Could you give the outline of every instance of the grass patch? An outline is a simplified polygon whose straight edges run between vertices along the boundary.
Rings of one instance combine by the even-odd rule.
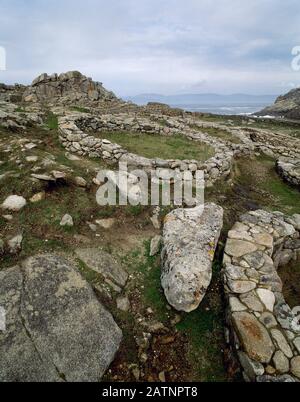
[[[220,274],[221,266],[217,261],[213,267],[213,278],[210,288],[198,309],[185,315],[181,322],[177,326],[178,330],[184,332],[189,340],[189,359],[194,370],[194,376],[197,381],[206,381],[210,382],[221,381],[227,381],[227,376],[224,367],[223,359],[221,351],[224,346],[223,329],[223,319],[222,300],[220,296],[221,290],[221,283]]]
[[[241,142],[239,138],[228,132],[224,130],[218,129],[216,129],[212,127],[207,127],[209,128],[203,128],[202,130],[212,136],[220,139],[224,141],[228,141],[235,144],[240,144]]]
[[[189,159],[193,159],[199,161],[205,161],[215,154],[215,149],[205,143],[193,142],[181,135],[171,136],[171,137],[156,135],[121,132],[102,132],[97,134],[102,138],[110,140],[111,142],[119,144],[130,152],[149,158],[176,159],[182,160]]]
[[[56,115],[51,112],[50,111],[47,115],[45,122],[45,126],[51,130],[55,130],[58,129],[58,119]]]
[[[70,109],[72,111],[74,111],[82,113],[88,113],[90,112],[89,109],[83,107],[77,106],[71,106]]]

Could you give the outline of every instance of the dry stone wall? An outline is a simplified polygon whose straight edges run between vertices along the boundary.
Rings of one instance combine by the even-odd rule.
[[[227,342],[231,344],[243,369],[243,376],[246,381],[300,381],[300,306],[292,308],[286,303],[282,291],[282,283],[277,271],[278,266],[287,264],[290,260],[300,257],[300,215],[286,217],[280,213],[271,213],[261,210],[244,214],[229,232],[224,255],[224,274],[225,292],[228,305],[226,317],[228,327],[226,331]]]
[[[278,160],[276,163],[276,169],[278,173],[283,179],[285,181],[294,186],[298,187],[300,191],[300,159],[287,159],[285,160]]]
[[[150,119],[140,118],[134,116],[122,115],[105,115],[98,117],[88,116],[84,114],[62,116],[59,120],[59,133],[60,139],[63,145],[68,151],[91,157],[98,157],[110,163],[127,162],[129,166],[140,167],[147,170],[164,168],[194,172],[199,169],[204,170],[205,174],[206,183],[211,184],[221,177],[226,177],[230,174],[232,159],[235,152],[222,142],[209,136],[190,129],[184,125],[175,121],[172,127],[164,126]],[[128,131],[169,136],[177,134],[182,134],[192,141],[198,141],[210,145],[216,149],[216,154],[204,163],[200,161],[192,160],[165,160],[158,158],[149,159],[130,153],[119,145],[86,133],[91,131]]]

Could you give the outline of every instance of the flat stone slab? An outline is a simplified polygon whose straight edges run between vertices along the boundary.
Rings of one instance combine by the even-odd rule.
[[[257,361],[261,363],[269,363],[275,350],[275,348],[269,335],[267,331],[263,325],[257,320],[255,316],[246,312],[236,312],[232,314],[233,324],[238,336],[240,341],[248,355],[252,359]]]
[[[212,275],[212,264],[215,251],[223,224],[223,209],[215,204],[206,204],[203,211],[203,206],[199,206],[189,209],[176,209],[166,216],[164,225],[163,236],[162,267],[161,283],[168,301],[176,310],[181,311],[190,312],[196,309],[201,302],[211,281]]]
[[[71,263],[61,257],[49,254],[35,256],[28,259],[20,265],[0,271],[0,306],[6,310],[6,330],[0,333],[0,382],[21,382],[61,381],[76,382],[99,381],[115,356],[122,338],[122,333],[111,315],[99,302],[89,285]]]
[[[120,286],[124,287],[126,283],[128,278],[128,274],[122,267],[118,261],[110,254],[106,252],[99,248],[81,248],[74,250],[79,259],[83,261],[90,269],[100,274],[105,278],[111,280]]]

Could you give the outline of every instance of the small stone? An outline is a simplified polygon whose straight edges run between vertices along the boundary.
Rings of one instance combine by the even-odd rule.
[[[158,377],[159,377],[160,382],[166,382],[165,372],[163,371],[161,372],[160,372]]]
[[[288,358],[292,358],[293,357],[293,353],[286,339],[282,333],[282,332],[277,329],[272,329],[271,332],[272,337],[277,346]]]
[[[60,223],[60,227],[61,226],[65,227],[63,226],[73,227],[74,225],[73,219],[71,215],[67,214],[65,215],[64,215]]]
[[[256,283],[252,282],[253,281],[239,280],[233,280],[229,279],[231,280],[227,280],[227,283],[233,293],[241,294],[246,293],[256,288]]]
[[[155,216],[150,217],[150,219],[155,229],[159,230],[161,227],[161,221],[160,221],[158,216],[157,215],[153,215]]]
[[[299,354],[300,352],[300,337],[298,337],[294,339],[293,342],[293,343],[296,348]]]
[[[263,312],[264,308],[263,306],[256,295],[255,292],[252,291],[248,293],[240,296],[242,302],[247,305],[247,307],[251,310],[255,312]]]
[[[273,366],[269,365],[268,365],[265,370],[267,374],[272,375],[274,375],[276,372],[276,370]]]
[[[240,351],[238,354],[239,360],[248,377],[251,381],[255,381],[257,375],[258,376],[263,375],[265,370],[262,364],[256,361],[250,359],[246,353]]]
[[[74,180],[76,185],[79,187],[81,187],[85,188],[87,185],[87,183],[85,179],[81,177],[77,176]]]
[[[267,309],[268,310],[272,312],[273,312],[275,301],[275,296],[273,292],[267,289],[259,288],[256,291],[260,299]]]
[[[293,374],[298,378],[300,378],[300,356],[296,356],[298,357],[294,357],[291,361],[291,370],[292,374]]]
[[[22,209],[26,204],[27,203],[25,198],[21,196],[16,195],[12,195],[8,197],[7,197],[1,206],[1,208],[7,210],[16,212]]]
[[[44,198],[45,200],[45,195],[47,194],[43,191],[44,192],[40,192],[35,194],[30,198],[30,202],[33,203],[39,202],[43,200]]]
[[[3,215],[2,217],[7,221],[12,221],[13,217],[12,215]]]
[[[276,351],[273,357],[273,362],[276,369],[279,373],[283,374],[288,372],[289,370],[289,361],[282,351]]]
[[[241,303],[237,297],[230,297],[229,300],[229,305],[232,312],[243,311],[247,310],[247,307]]]
[[[232,239],[228,239],[226,244],[225,253],[229,255],[235,257],[241,257],[245,255],[253,252],[257,250],[257,246],[254,244],[247,241]]]
[[[256,234],[254,235],[254,239],[255,243],[257,243],[261,245],[266,247],[271,248],[273,247],[273,238],[270,234],[266,233],[259,233],[261,234]]]
[[[36,156],[28,156],[25,158],[27,162],[32,163],[37,161],[38,159],[38,157]]]
[[[270,312],[266,312],[261,315],[260,320],[264,325],[265,327],[269,329],[277,326],[277,322],[273,314],[269,313]]]
[[[20,234],[19,234],[8,241],[8,245],[10,254],[16,254],[21,251],[22,246],[23,236]]]
[[[110,229],[114,226],[115,222],[115,219],[113,218],[110,218],[106,219],[96,220],[96,224],[105,229]]]
[[[130,302],[127,296],[121,296],[116,299],[117,304],[117,308],[122,311],[126,312],[129,311],[130,307]]]
[[[150,255],[151,257],[156,255],[159,252],[161,244],[162,238],[160,235],[156,235],[151,241],[150,250]]]
[[[132,369],[132,373],[136,381],[139,381],[140,377],[140,370],[136,367]]]

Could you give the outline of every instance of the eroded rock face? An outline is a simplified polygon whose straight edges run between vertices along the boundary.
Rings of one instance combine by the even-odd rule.
[[[0,271],[0,305],[6,310],[6,330],[0,333],[0,381],[16,382],[21,381],[99,381],[113,359],[122,338],[122,333],[109,312],[99,303],[90,287],[75,268],[66,260],[58,256],[48,254],[33,257],[26,260],[22,265]]]
[[[212,275],[212,263],[215,251],[223,224],[223,209],[212,203],[206,204],[203,211],[203,206],[199,206],[189,209],[178,209],[171,212],[165,219],[163,234],[162,269],[161,283],[168,301],[176,310],[181,311],[190,312],[196,309],[202,300],[211,281]]]

